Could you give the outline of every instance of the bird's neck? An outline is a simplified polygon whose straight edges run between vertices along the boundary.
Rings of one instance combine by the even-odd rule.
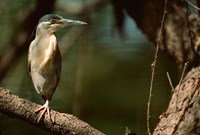
[[[36,29],[36,39],[37,37],[41,37],[55,35],[54,31],[50,28],[47,27],[49,26],[45,26],[42,24],[38,24],[37,28]]]
[[[43,29],[40,27],[39,26],[36,30],[35,40],[34,41],[38,47],[39,48],[38,51],[42,50],[46,52],[47,52],[48,58],[49,56],[49,54],[50,56],[52,52],[55,51],[57,45],[57,41],[56,38],[55,33],[52,33],[45,29]]]
[[[50,32],[46,30],[38,29],[36,31],[36,38],[38,37],[51,36],[56,34],[51,32]]]

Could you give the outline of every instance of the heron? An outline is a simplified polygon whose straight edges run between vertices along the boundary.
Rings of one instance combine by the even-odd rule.
[[[51,120],[49,105],[49,101],[50,101],[55,91],[61,76],[61,70],[62,62],[61,55],[57,41],[55,33],[56,32],[62,28],[63,28],[70,25],[84,25],[88,23],[76,20],[66,19],[59,15],[53,14],[47,14],[40,18],[40,19],[36,28],[36,32],[34,40],[30,43],[28,54],[28,65],[29,73],[32,79],[35,88],[38,94],[45,100],[45,104],[37,109],[36,108],[35,113],[42,111],[40,117],[39,115],[38,123],[44,115],[46,111],[50,120]]]

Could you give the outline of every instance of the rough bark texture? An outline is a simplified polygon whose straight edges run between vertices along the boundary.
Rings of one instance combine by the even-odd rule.
[[[181,84],[176,87],[171,99],[168,109],[160,117],[160,121],[155,129],[153,134],[166,135],[176,134],[177,135],[195,135],[200,134],[200,90],[199,86],[200,82],[200,66],[199,68],[200,60],[200,20],[198,15],[194,13],[188,14],[186,9],[187,5],[184,1],[178,0],[174,1],[172,0],[168,0],[168,13],[166,17],[162,39],[162,44],[159,48],[168,54],[177,64],[180,68],[185,62],[189,61],[188,73]],[[83,123],[73,116],[65,114],[61,114],[55,111],[51,111],[52,118],[55,119],[53,123],[46,119],[40,123],[36,122],[38,117],[33,112],[37,105],[12,95],[1,88],[0,91],[0,110],[7,114],[24,120],[30,123],[48,130],[54,133],[58,131],[64,134],[80,134],[79,129],[88,131],[82,134],[87,134],[89,133],[99,135],[97,134],[103,134],[95,130],[88,125]],[[163,14],[164,0],[126,0],[122,1],[116,0],[111,0],[114,7],[116,19],[119,31],[122,31],[124,23],[124,10],[135,20],[137,25],[147,36],[151,40],[155,42],[157,38],[157,31],[159,31],[161,19]],[[12,41],[10,46],[11,54],[6,51],[0,55],[0,73],[1,75],[0,80],[4,75],[5,69],[10,67],[10,65],[5,66],[5,62],[10,61],[14,61],[16,57],[12,57],[12,51],[15,54],[26,50],[28,48],[20,49],[22,48],[16,49],[16,45],[25,46],[24,42],[19,44],[19,43],[14,46],[16,40]],[[64,118],[63,122],[61,122],[61,118]],[[48,118],[46,114],[44,118]],[[29,29],[33,30],[33,27]],[[46,8],[44,5],[41,6]],[[22,33],[23,36],[24,29]],[[78,126],[80,124],[83,126]]]
[[[169,56],[175,60],[178,65],[178,66],[182,67],[183,66],[185,62],[189,62],[189,68],[187,69],[191,69],[191,68],[199,65],[200,47],[200,37],[199,39],[200,33],[200,19],[197,14],[193,13],[189,14],[189,11],[187,11],[187,4],[182,3],[180,4],[176,4],[170,5],[173,7],[172,8],[169,12],[166,19],[165,24],[162,43],[161,49],[166,52]]]
[[[185,62],[190,61],[188,70],[195,66],[199,66],[200,46],[200,20],[197,14],[193,13],[188,13],[186,9],[188,9],[187,4],[183,1],[179,0],[175,1],[171,0],[168,0],[167,10],[168,12],[166,16],[163,33],[162,38],[162,43],[159,48],[171,57],[178,65],[179,67],[183,66]],[[156,42],[159,28],[160,28],[161,20],[163,13],[164,4],[164,0],[139,0],[141,1],[129,0],[122,1],[116,0],[111,0],[114,8],[114,12],[116,23],[117,28],[118,27],[119,31],[123,31],[124,17],[124,11],[126,11],[131,18],[133,18],[137,25],[146,35],[151,41]]]
[[[169,106],[160,118],[160,121],[155,129],[153,134],[158,135],[170,135],[174,134],[179,135],[195,135],[200,134],[200,93],[200,65],[200,20],[199,16],[195,13],[189,13],[187,3],[184,1],[178,0],[174,1],[172,0],[168,0],[168,4],[167,7],[168,13],[165,20],[163,32],[162,37],[162,43],[160,46],[160,50],[164,51],[167,54],[176,62],[179,67],[183,67],[186,62],[189,62],[187,70],[188,73],[181,84],[176,86],[175,90],[172,96]],[[136,1],[130,0],[121,1],[117,0],[113,0],[112,4],[113,3],[115,11],[116,21],[118,21],[117,25],[120,31],[123,26],[123,21],[123,13],[124,9],[136,22],[138,26],[147,36],[152,41],[156,42],[157,38],[157,32],[160,28],[161,18],[163,14],[163,10],[164,0],[151,0],[153,1],[145,0]],[[199,5],[199,1],[197,4]]]
[[[50,111],[51,115],[51,121],[48,117],[46,113],[45,116],[39,123],[37,121],[39,117],[39,115],[34,112],[36,108],[38,108],[41,106],[24,99],[23,99],[11,94],[9,91],[4,89],[5,88],[0,87],[0,112],[27,122],[31,124],[44,129],[54,134],[61,135],[103,135],[105,134],[95,129],[88,124],[69,114],[61,113],[52,110]]]
[[[200,67],[199,67],[192,69],[187,75],[180,85],[177,85],[171,99],[169,106],[166,111],[160,117],[160,121],[154,131],[154,135],[199,135],[200,133],[200,86]]]

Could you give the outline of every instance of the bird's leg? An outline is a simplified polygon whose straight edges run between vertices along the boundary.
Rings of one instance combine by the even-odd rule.
[[[49,108],[49,102],[50,101],[46,100],[45,104],[36,110],[35,109],[35,113],[37,113],[41,111],[42,110],[43,110],[38,120],[38,123],[46,111],[47,111],[50,121],[51,120]]]

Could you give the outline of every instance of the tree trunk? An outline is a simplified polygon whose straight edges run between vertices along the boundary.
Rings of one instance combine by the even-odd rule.
[[[200,110],[200,66],[191,70],[184,79],[181,84],[176,86],[168,107],[166,111],[160,117],[160,121],[156,127],[153,134],[156,135],[196,135],[200,134],[200,114],[199,116]]]
[[[189,62],[187,70],[188,73],[181,83],[182,84],[177,85],[173,94],[169,105],[165,112],[160,117],[160,121],[155,129],[153,134],[166,135],[176,134],[181,135],[186,134],[193,135],[200,134],[200,117],[199,113],[200,107],[200,68],[199,64],[200,58],[200,19],[196,13],[189,14],[187,4],[181,0],[168,0],[167,8],[168,12],[165,19],[161,45],[160,50],[164,51],[168,55],[177,63],[178,67],[182,67],[187,62]],[[1,88],[0,91],[0,111],[12,116],[25,120],[33,124],[55,133],[60,131],[60,134],[104,134],[86,124],[71,115],[62,114],[51,110],[51,115],[54,121],[52,122],[47,119],[39,123],[36,122],[37,118],[33,112],[37,105],[16,97]],[[113,3],[117,23],[116,24],[120,31],[122,31],[124,18],[124,10],[135,20],[137,25],[148,37],[152,41],[156,42],[157,38],[157,32],[160,28],[160,24],[163,13],[164,1],[162,0],[126,0],[122,1],[116,0],[112,0],[112,5]],[[4,76],[3,71],[0,65],[0,70]],[[0,63],[3,59],[0,56]],[[65,119],[61,123],[61,118]],[[9,68],[9,65],[5,67]]]
[[[167,9],[168,12],[165,19],[162,37],[161,44],[159,49],[163,51],[168,55],[177,63],[178,67],[182,68],[185,63],[189,61],[186,73],[187,74],[182,83],[177,85],[173,94],[169,105],[165,112],[160,116],[160,121],[155,129],[153,134],[158,135],[170,135],[174,134],[179,135],[193,135],[200,134],[200,117],[199,113],[200,107],[200,88],[199,90],[200,82],[200,41],[200,20],[197,14],[193,13],[189,14],[187,3],[184,1],[178,0],[174,1],[172,0],[168,0]],[[124,10],[135,20],[137,25],[147,36],[152,41],[156,42],[158,33],[156,32],[160,29],[161,19],[163,14],[164,0],[139,0],[141,1],[131,0],[122,1],[116,0],[111,0],[115,10],[115,14],[117,23],[116,24],[120,31],[123,26],[120,26],[124,23],[117,21],[123,21],[123,12]]]

